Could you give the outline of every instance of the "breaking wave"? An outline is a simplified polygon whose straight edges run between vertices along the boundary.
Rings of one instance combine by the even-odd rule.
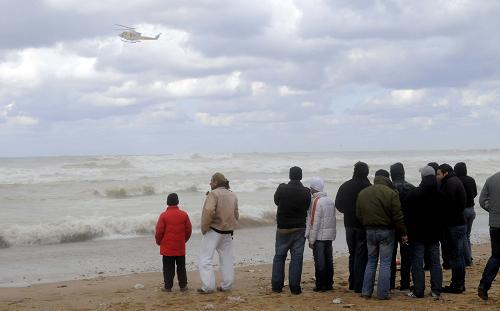
[[[152,186],[144,186],[140,188],[132,188],[128,189],[124,187],[115,188],[107,189],[102,192],[98,190],[94,190],[94,195],[103,197],[112,198],[119,198],[117,199],[124,198],[142,196],[146,196],[155,195],[157,190]]]
[[[70,217],[66,217],[57,222],[51,223],[42,223],[34,225],[8,225],[0,229],[0,249],[20,245],[46,245],[66,243],[80,242],[103,238],[112,239],[126,238],[149,235],[154,235],[158,215],[148,214],[138,216],[118,217],[105,216],[84,218]],[[253,213],[251,214],[260,216],[242,215],[240,211],[239,227],[243,228],[265,226],[275,224],[275,212],[267,211]],[[193,226],[193,232],[199,231],[199,215],[193,214],[190,215]],[[250,212],[250,206],[243,207]]]
[[[5,248],[14,245],[44,245],[65,243],[86,241],[109,236],[127,236],[150,235],[154,233],[156,223],[158,215],[146,214],[141,216],[119,217],[105,217],[87,218],[65,217],[61,221],[54,223],[42,223],[35,225],[13,225],[0,229],[0,248]]]

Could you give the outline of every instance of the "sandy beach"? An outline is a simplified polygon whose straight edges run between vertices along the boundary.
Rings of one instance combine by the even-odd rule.
[[[197,271],[190,271],[188,276],[190,291],[181,293],[175,285],[172,293],[162,292],[162,276],[160,272],[148,273],[139,273],[122,276],[101,277],[53,283],[41,284],[20,288],[0,288],[0,310],[166,310],[292,310],[338,310],[342,309],[367,310],[499,310],[500,306],[497,298],[500,291],[498,284],[494,284],[490,292],[490,301],[484,302],[477,297],[476,290],[481,274],[490,252],[489,243],[474,246],[474,265],[467,269],[466,293],[458,295],[442,294],[441,300],[434,300],[429,296],[422,299],[408,298],[404,293],[394,292],[390,301],[381,301],[374,299],[365,299],[347,289],[348,274],[346,257],[335,258],[334,291],[325,293],[316,293],[312,291],[314,284],[314,264],[309,260],[305,262],[302,279],[303,295],[292,296],[286,288],[282,294],[272,293],[270,286],[271,264],[237,267],[236,281],[232,292],[203,295],[195,293],[200,284]],[[444,280],[446,285],[450,278],[450,271],[444,271]],[[336,298],[341,303],[333,303]]]

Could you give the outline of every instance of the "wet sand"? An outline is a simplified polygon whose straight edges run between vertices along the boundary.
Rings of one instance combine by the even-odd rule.
[[[104,276],[86,279],[34,285],[29,287],[17,288],[0,288],[0,310],[293,310],[377,310],[500,310],[500,303],[497,298],[500,293],[500,284],[495,283],[489,293],[490,299],[487,303],[477,297],[476,290],[483,269],[490,254],[490,244],[474,245],[474,265],[467,269],[466,292],[460,295],[442,294],[441,300],[433,300],[429,295],[421,299],[409,298],[404,293],[393,292],[391,300],[381,301],[374,299],[365,299],[347,289],[348,274],[346,257],[335,258],[334,291],[324,293],[316,293],[312,291],[314,284],[314,264],[309,260],[305,262],[302,279],[303,294],[296,296],[291,295],[286,287],[281,294],[272,293],[270,285],[271,265],[267,264],[238,267],[233,291],[228,293],[218,293],[207,295],[196,294],[196,290],[200,285],[197,271],[190,271],[188,276],[190,291],[181,293],[175,284],[173,293],[162,292],[162,274],[158,272],[150,273],[139,273],[121,276]],[[451,272],[448,270],[444,272],[444,285],[448,284]],[[427,271],[427,295],[429,290]],[[339,297],[340,303],[332,302]]]

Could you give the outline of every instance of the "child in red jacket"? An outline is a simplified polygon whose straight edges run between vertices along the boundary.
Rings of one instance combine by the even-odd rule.
[[[177,275],[181,292],[188,290],[187,283],[187,277],[185,265],[185,244],[190,238],[192,231],[191,223],[189,217],[186,212],[180,210],[178,206],[179,202],[178,197],[176,193],[170,193],[167,198],[167,209],[160,215],[157,223],[155,236],[156,242],[160,247],[160,253],[163,257],[163,271],[165,291],[171,293],[175,274],[175,265],[177,265]]]

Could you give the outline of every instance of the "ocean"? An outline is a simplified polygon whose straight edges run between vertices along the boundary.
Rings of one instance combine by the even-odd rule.
[[[420,178],[418,169],[429,162],[447,163],[466,162],[470,176],[475,177],[480,192],[486,178],[500,169],[500,150],[404,151],[316,153],[180,154],[164,155],[93,156],[21,158],[0,158],[0,286],[32,284],[38,282],[86,277],[104,271],[110,274],[123,274],[138,271],[159,271],[158,252],[152,238],[158,216],[165,208],[166,195],[171,192],[178,193],[181,207],[190,215],[194,232],[198,232],[202,206],[212,173],[221,172],[230,180],[231,189],[238,195],[242,232],[248,233],[244,256],[237,257],[241,263],[252,262],[260,243],[266,246],[257,262],[272,261],[274,235],[272,230],[275,214],[273,193],[279,183],[287,182],[289,166],[302,166],[305,185],[314,176],[322,177],[326,183],[326,191],[333,199],[339,186],[351,177],[354,162],[363,161],[370,165],[370,180],[377,169],[388,169],[394,162],[403,162],[407,181],[418,185]],[[487,213],[477,208],[478,217],[473,230],[473,240],[478,241],[487,238]],[[139,257],[133,264],[106,257],[110,249],[117,253],[117,245]],[[79,261],[97,261],[84,271],[69,267],[63,273],[53,266],[64,266],[76,253]],[[34,259],[23,264],[38,266],[38,273],[28,271],[21,262],[31,256],[53,259],[55,252],[59,261],[45,265]],[[192,246],[191,265],[195,267],[197,248]],[[255,232],[261,235],[261,241],[250,238]],[[341,215],[337,214],[340,230],[342,226]],[[345,253],[345,245],[339,245],[338,249]],[[79,253],[80,249],[87,249],[89,253]],[[140,262],[147,252],[148,259]],[[200,238],[195,235],[193,241]]]

